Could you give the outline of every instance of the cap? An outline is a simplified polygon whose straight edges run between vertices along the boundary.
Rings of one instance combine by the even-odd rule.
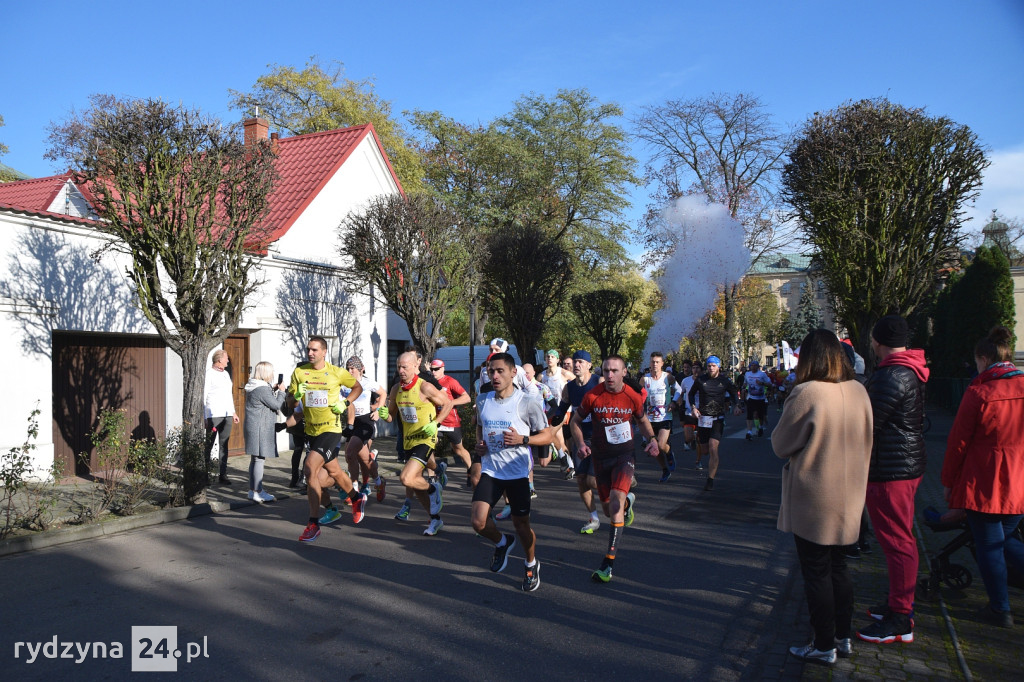
[[[713,355],[708,357],[705,364],[713,364],[721,366],[721,361],[717,356]]]
[[[909,337],[909,329],[906,320],[902,317],[898,315],[888,315],[883,317],[877,322],[872,331],[872,337],[880,344],[892,348],[906,347]]]
[[[498,352],[507,352],[508,348],[508,342],[502,338],[496,337],[490,341],[490,346],[498,348]]]
[[[546,351],[545,355],[548,356],[553,356],[559,359],[560,355],[557,349],[550,349]]]
[[[436,358],[430,362],[430,368],[442,368],[446,366],[443,360],[437,359]]]
[[[750,361],[747,366],[753,366],[760,367],[760,365],[759,361],[755,360],[750,360]]]
[[[591,356],[589,352],[585,350],[578,350],[573,353],[572,358],[574,360],[584,360],[588,362],[592,362]]]

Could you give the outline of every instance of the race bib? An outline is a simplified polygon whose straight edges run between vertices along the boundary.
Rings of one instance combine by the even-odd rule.
[[[621,444],[626,443],[632,440],[631,427],[629,422],[622,422],[622,423],[606,426],[605,431],[607,442],[611,444]]]
[[[698,420],[698,426],[701,428],[708,428],[713,427],[714,417],[701,415]]]
[[[413,406],[404,406],[399,408],[400,414],[402,421],[408,424],[414,424],[418,422],[417,409]]]
[[[315,390],[306,392],[305,401],[306,407],[317,408],[329,407],[328,402],[328,391],[324,390]]]
[[[504,432],[500,430],[493,431],[488,431],[485,436],[489,454],[494,454],[499,452],[505,448],[504,441]]]

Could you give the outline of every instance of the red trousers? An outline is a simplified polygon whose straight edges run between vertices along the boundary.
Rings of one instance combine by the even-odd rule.
[[[917,580],[919,561],[918,547],[913,532],[913,525],[915,509],[915,494],[921,479],[885,482],[869,482],[867,486],[866,507],[870,516],[876,539],[886,558],[889,577],[889,588],[888,605],[893,612],[907,614],[911,613]]]

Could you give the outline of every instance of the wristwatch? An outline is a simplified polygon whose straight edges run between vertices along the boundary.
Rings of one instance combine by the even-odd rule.
[[[522,445],[527,446],[528,446],[530,442],[530,438],[529,435],[525,435],[524,437],[523,435]]]

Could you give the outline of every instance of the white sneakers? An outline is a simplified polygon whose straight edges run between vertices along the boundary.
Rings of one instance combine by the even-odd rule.
[[[248,499],[258,504],[261,504],[265,502],[274,502],[276,497],[264,491],[254,491],[250,490],[248,493]]]
[[[591,517],[591,518],[580,530],[580,534],[593,534],[593,532],[599,529],[601,524],[598,518]]]

